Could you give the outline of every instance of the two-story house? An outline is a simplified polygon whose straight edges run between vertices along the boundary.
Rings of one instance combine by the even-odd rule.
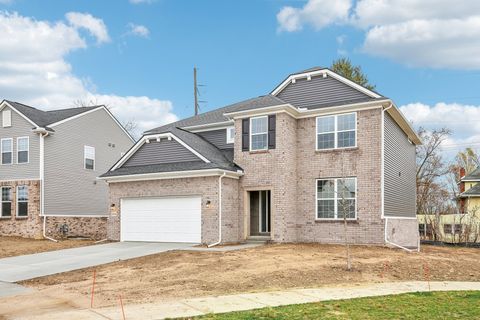
[[[1,191],[0,214],[0,235],[6,235],[39,238],[44,236],[53,237],[63,235],[106,238],[106,222],[109,211],[108,204],[108,185],[103,181],[97,180],[98,175],[104,172],[132,146],[134,141],[105,106],[83,107],[49,111],[44,111],[19,103],[5,100],[0,103],[0,187]]]
[[[109,220],[109,238],[113,240],[191,242],[211,244],[243,241],[247,239],[263,239],[278,242],[309,242],[342,243],[344,239],[344,216],[346,220],[349,242],[359,244],[391,244],[417,248],[418,238],[415,202],[415,145],[422,142],[391,100],[359,85],[325,68],[314,68],[290,75],[269,94],[224,107],[145,132],[142,138],[101,178],[109,182],[111,209]]]

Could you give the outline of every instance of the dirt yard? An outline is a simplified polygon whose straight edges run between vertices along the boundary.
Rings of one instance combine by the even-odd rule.
[[[93,244],[94,241],[88,240],[66,240],[60,241],[56,243],[52,241],[46,240],[40,240],[28,239],[17,237],[12,237],[0,236],[0,258],[29,254],[38,253],[43,252],[77,247],[89,245]]]
[[[354,270],[350,272],[345,270],[345,250],[344,246],[307,244],[295,245],[271,245],[239,251],[223,252],[170,252],[111,264],[96,268],[95,303],[96,307],[114,305],[118,302],[118,294],[122,295],[126,303],[138,303],[169,300],[179,298],[194,297],[291,288],[303,288],[325,286],[352,285],[356,283],[409,280],[425,280],[424,265],[428,265],[431,280],[443,280],[480,281],[480,249],[436,247],[424,246],[421,253],[409,253],[396,249],[378,247],[352,246],[353,265]],[[86,269],[27,281],[21,284],[41,290],[37,294],[61,298],[69,303],[89,305],[92,283],[93,269]]]

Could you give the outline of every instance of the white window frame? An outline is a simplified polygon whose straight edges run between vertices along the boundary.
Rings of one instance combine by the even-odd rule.
[[[263,151],[268,150],[269,140],[268,133],[268,116],[260,116],[258,117],[251,117],[249,120],[249,151]],[[263,119],[261,118],[265,118],[267,122],[267,126],[266,131],[261,133],[257,133],[253,134],[252,131],[252,123],[254,119]],[[266,134],[267,138],[267,140],[266,147],[261,149],[252,149],[252,136],[255,135],[263,135]]]
[[[14,163],[13,148],[13,138],[4,138],[0,140],[0,164],[3,165],[11,165]],[[11,158],[11,162],[9,163],[3,163],[3,145],[4,141],[10,141],[11,143],[10,153],[12,154]]]
[[[354,221],[358,219],[358,211],[357,213],[358,198],[357,177],[346,177],[344,178],[321,178],[315,179],[315,220],[320,221],[344,221],[343,217],[338,217],[338,201],[342,197],[338,197],[337,186],[338,180],[347,179],[354,179],[355,185],[355,217],[345,219],[348,221]],[[334,218],[318,218],[318,200],[334,200]],[[318,181],[328,181],[333,179],[334,183],[334,198],[324,198],[318,199]],[[350,197],[346,199],[351,199]]]
[[[95,147],[85,145],[84,148],[84,160],[83,158],[84,168],[86,170],[90,170],[94,171],[96,167],[96,152]],[[93,169],[90,169],[86,167],[86,160],[88,159],[93,160]],[[93,150],[93,159],[91,158],[87,158],[87,149],[89,149]]]
[[[30,156],[29,149],[30,146],[29,141],[29,137],[27,136],[25,137],[18,137],[17,140],[17,146],[16,163],[19,164],[28,164],[29,162],[29,154]],[[27,151],[27,161],[25,162],[19,162],[19,152],[21,152],[22,151]],[[19,141],[22,139],[26,139],[27,141],[27,149],[25,150],[19,150]]]
[[[30,200],[30,194],[29,196],[28,186],[24,185],[20,185],[16,187],[16,217],[19,218],[27,218],[28,216],[28,204]],[[23,216],[19,216],[19,203],[27,203],[27,215]],[[20,201],[19,198],[19,189],[23,187],[25,187],[27,190],[27,198],[26,202],[25,200]]]
[[[12,127],[12,111],[8,109],[2,111],[2,126],[3,128]]]
[[[12,206],[13,199],[10,199],[10,201],[3,201],[3,189],[10,189],[10,195],[11,197],[13,193],[12,191],[12,187],[10,186],[3,186],[1,187],[0,188],[0,218],[4,218],[5,219],[10,218],[12,217],[11,212],[11,210],[8,216],[5,216],[3,212],[3,203],[8,202],[10,202],[11,208]]]
[[[227,127],[226,130],[226,143],[229,144],[234,143],[235,135],[235,127],[233,126],[231,127]],[[232,136],[232,132],[233,130],[233,134]]]
[[[316,135],[315,140],[315,150],[320,151],[340,149],[347,149],[356,148],[357,146],[358,133],[357,130],[357,112],[351,112],[351,113],[347,113],[331,115],[328,115],[316,117],[315,134]],[[338,133],[344,132],[353,131],[353,129],[345,130],[338,130],[338,117],[341,116],[350,115],[352,114],[355,116],[355,129],[354,127],[355,135],[355,143],[353,146],[343,147],[338,147]],[[330,148],[318,149],[318,136],[321,134],[328,134],[333,132],[334,136],[334,147]],[[334,131],[318,133],[318,119],[323,118],[327,118],[332,116],[334,119]]]

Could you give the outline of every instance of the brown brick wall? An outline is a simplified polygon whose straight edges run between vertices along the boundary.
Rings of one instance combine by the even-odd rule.
[[[299,195],[297,205],[298,241],[305,242],[315,242],[336,243],[344,241],[344,228],[343,221],[328,222],[324,221],[315,221],[316,208],[315,197],[316,187],[315,180],[319,178],[340,178],[344,176],[357,177],[357,222],[348,222],[348,238],[351,243],[364,244],[379,244],[384,242],[384,223],[381,217],[381,108],[357,112],[357,148],[343,151],[315,151],[315,138],[316,122],[315,118],[300,119],[298,122],[297,143],[298,178],[297,185]]]
[[[297,120],[285,113],[277,114],[276,123],[276,148],[260,152],[256,152],[242,151],[241,144],[241,135],[237,133],[235,140],[234,162],[244,169],[245,175],[240,180],[240,203],[239,201],[240,212],[245,212],[244,204],[247,190],[259,190],[257,189],[271,190],[272,214],[272,236],[275,241],[284,242],[291,242],[296,241],[297,237],[296,232],[296,224],[297,190],[296,186],[297,170],[296,162]],[[241,119],[235,121],[236,132],[241,133]]]
[[[107,217],[68,217],[48,216],[46,223],[46,232],[47,236],[57,239],[60,239],[68,237],[85,237],[97,240],[102,240],[107,238]],[[60,231],[60,227],[65,224],[68,226],[68,233],[64,234]]]
[[[218,176],[214,177],[205,177],[158,180],[132,182],[110,183],[110,203],[119,208],[118,213],[112,213],[108,219],[108,238],[112,240],[120,240],[120,218],[121,212],[120,199],[132,197],[157,197],[191,195],[202,195],[202,243],[212,243],[218,241]],[[238,236],[242,229],[239,225],[239,214],[238,207],[236,203],[238,196],[238,180],[227,178],[222,178],[222,206],[223,210],[222,219],[222,232],[223,242],[234,242],[238,241]],[[207,199],[211,201],[210,205],[207,209],[206,203]]]
[[[40,180],[16,180],[14,181],[0,181],[0,187],[5,186],[12,187],[12,204],[11,217],[5,218],[0,218],[0,235],[7,236],[16,236],[28,238],[34,238],[38,239],[42,238],[42,220],[40,216]],[[17,204],[16,203],[16,187],[26,185],[28,186],[29,199],[28,208],[28,217],[16,217]]]

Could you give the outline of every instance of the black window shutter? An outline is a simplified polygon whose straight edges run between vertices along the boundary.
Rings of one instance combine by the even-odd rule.
[[[250,132],[249,125],[249,118],[245,119],[242,119],[242,151],[248,151],[249,149],[249,130]]]
[[[271,149],[275,149],[276,145],[276,115],[269,115],[268,118],[268,148]]]

